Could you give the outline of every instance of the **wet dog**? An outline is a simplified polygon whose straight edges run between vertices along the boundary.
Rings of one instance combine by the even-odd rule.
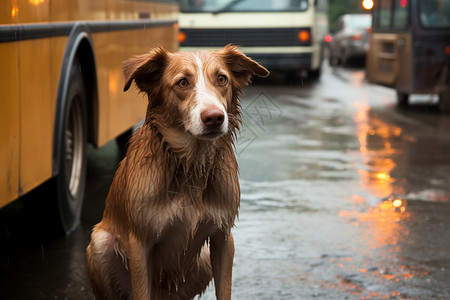
[[[240,124],[241,112],[239,100],[241,89],[250,82],[252,75],[266,76],[270,73],[263,67],[243,54],[235,47],[230,45],[220,50],[170,53],[160,48],[125,61],[123,67],[125,82],[124,91],[128,90],[133,80],[140,91],[148,95],[148,105],[145,122],[135,133],[130,141],[126,156],[118,167],[107,198],[103,219],[94,227],[87,251],[87,267],[96,299],[191,299],[196,295],[202,293],[214,277],[217,299],[230,299],[234,250],[234,243],[231,230],[238,212],[240,197],[237,162],[233,150],[233,141]]]

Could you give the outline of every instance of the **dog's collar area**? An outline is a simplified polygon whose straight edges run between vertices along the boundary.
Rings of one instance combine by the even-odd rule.
[[[160,133],[155,125],[150,125],[151,130],[155,133],[157,137],[162,144],[162,149],[165,151],[171,152],[170,151],[169,147],[168,149],[168,144],[165,140],[164,142],[164,136]]]

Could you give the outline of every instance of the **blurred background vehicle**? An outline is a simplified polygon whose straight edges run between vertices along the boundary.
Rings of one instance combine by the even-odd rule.
[[[7,0],[2,2],[0,17],[0,183],[0,208],[21,197],[24,201],[32,219],[36,218],[32,226],[46,226],[49,230],[59,227],[67,234],[73,231],[78,225],[84,196],[86,176],[86,143],[99,147],[117,137],[126,141],[132,127],[144,118],[146,103],[144,97],[136,99],[136,94],[122,92],[123,80],[121,66],[123,61],[133,55],[147,52],[152,47],[162,45],[172,51],[178,50],[177,25],[178,5],[176,1],[157,2],[110,0],[76,0],[72,1],[54,0],[17,1]]]
[[[366,55],[368,39],[372,21],[372,17],[371,14],[345,14],[337,19],[332,30],[332,39],[329,44],[330,51],[329,56],[331,64],[347,64],[351,59],[360,58],[364,59]]]
[[[425,94],[438,95],[440,108],[444,112],[450,112],[450,0],[379,0],[373,10],[373,29],[370,40],[370,48],[368,53],[367,72],[370,81],[395,88],[397,92],[397,101],[399,106],[408,106],[410,94]]]
[[[180,27],[180,49],[188,51],[216,49],[230,43],[240,46],[242,51],[272,71],[281,71],[291,75],[306,71],[311,77],[319,77],[323,59],[324,38],[328,30],[327,0],[283,0],[279,1],[265,0],[181,0],[181,13],[179,21]]]

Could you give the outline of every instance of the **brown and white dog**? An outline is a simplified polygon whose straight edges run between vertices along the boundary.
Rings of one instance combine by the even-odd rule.
[[[134,79],[139,90],[148,95],[148,105],[145,122],[131,138],[126,156],[118,167],[108,195],[102,221],[94,227],[87,251],[87,266],[96,299],[191,299],[196,295],[202,293],[214,277],[217,299],[230,299],[234,250],[234,243],[231,230],[238,213],[240,198],[237,163],[233,151],[233,141],[240,124],[241,112],[239,98],[241,89],[249,83],[252,75],[266,76],[270,73],[263,67],[240,52],[236,47],[229,45],[219,51],[209,51],[169,53],[160,48],[143,55],[124,61],[123,68],[125,79],[124,91],[128,90]]]

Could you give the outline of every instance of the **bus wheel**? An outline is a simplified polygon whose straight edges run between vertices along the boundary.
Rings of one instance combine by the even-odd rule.
[[[87,131],[86,124],[86,94],[83,79],[78,61],[75,61],[71,70],[65,109],[62,113],[62,133],[58,140],[59,166],[57,176],[51,179],[34,190],[22,197],[28,225],[36,235],[47,237],[63,234],[69,235],[77,226],[79,222],[85,187],[87,163],[86,156]]]
[[[87,130],[86,125],[86,92],[79,62],[75,59],[70,74],[69,85],[63,123],[63,135],[60,144],[59,171],[56,179],[57,201],[60,222],[63,230],[67,235],[77,227],[79,222],[84,195],[85,188],[87,163],[86,156]]]
[[[285,73],[285,82],[288,84],[292,84],[292,85],[296,84],[300,81],[299,72],[297,71],[289,71]]]
[[[338,66],[340,63],[339,58],[335,56],[333,56],[329,58],[329,64],[332,66]]]
[[[442,113],[449,114],[450,112],[450,86],[446,87],[443,90],[439,95],[439,108]]]
[[[321,66],[319,66],[319,68],[314,70],[310,70],[308,76],[310,79],[314,80],[318,80],[320,78],[321,74]]]
[[[404,108],[408,106],[409,104],[409,95],[410,94],[404,93],[397,91],[397,106],[400,107]]]

